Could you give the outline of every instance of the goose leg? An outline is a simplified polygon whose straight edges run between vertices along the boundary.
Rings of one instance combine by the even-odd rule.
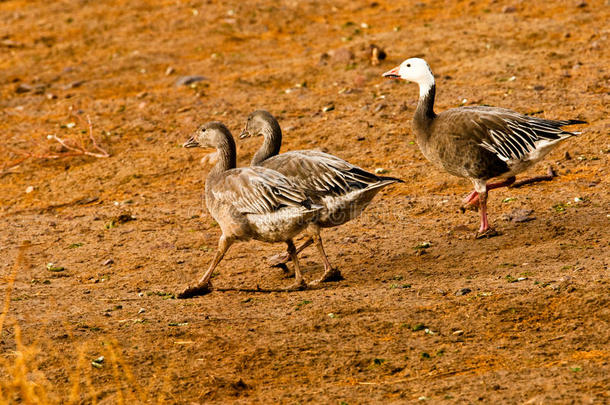
[[[211,292],[211,286],[210,279],[215,269],[222,259],[229,248],[233,244],[233,239],[225,238],[224,235],[220,237],[218,244],[218,248],[212,261],[207,271],[194,286],[189,286],[176,297],[180,299],[186,298],[190,298],[195,296],[204,295]]]
[[[556,173],[550,166],[547,171],[547,175],[537,176],[521,180],[517,182],[516,182],[509,187],[513,188],[517,188],[527,184],[531,184],[533,183],[545,181],[549,181],[556,177]]]
[[[273,256],[268,259],[268,264],[272,267],[281,267],[289,261],[291,260],[290,256],[287,251]],[[298,254],[313,243],[313,239],[310,237],[296,250],[297,254]]]
[[[307,284],[303,278],[300,267],[297,255],[297,251],[295,247],[294,242],[290,239],[286,241],[287,247],[287,251],[292,261],[294,266],[295,278],[295,283],[286,289],[288,291],[302,290],[307,288]]]
[[[487,201],[488,191],[486,181],[481,179],[472,179],[473,184],[476,192],[478,196],[478,202],[481,222],[480,227],[478,231],[475,236],[478,239],[486,237],[491,237],[497,235],[497,233],[493,228],[489,226],[487,214]]]
[[[338,269],[332,267],[330,263],[324,250],[323,244],[320,235],[320,230],[318,226],[310,225],[309,231],[314,242],[322,258],[324,265],[324,272],[320,279],[314,281],[309,285],[317,285],[323,282],[332,281],[338,281],[343,279],[343,277]]]
[[[479,193],[479,202],[481,222],[480,228],[476,235],[476,239],[487,238],[495,236],[498,234],[493,228],[489,226],[487,214],[487,198],[488,194],[487,190]]]
[[[475,190],[470,193],[463,201],[462,211],[472,208],[476,209],[477,205],[479,205],[479,193]],[[486,190],[488,191],[492,189],[504,187],[509,187],[515,182],[516,178],[512,176],[503,181],[498,182],[494,183],[488,183],[486,186]]]

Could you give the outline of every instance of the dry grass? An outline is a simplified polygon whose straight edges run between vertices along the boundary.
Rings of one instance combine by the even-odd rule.
[[[39,142],[31,141],[26,147],[17,149],[5,146],[4,156],[8,157],[0,169],[0,175],[14,171],[24,162],[28,160],[48,160],[79,156],[88,156],[98,158],[107,158],[111,155],[98,144],[93,134],[93,126],[89,115],[86,115],[86,121],[79,115],[75,115],[70,116],[80,121],[82,125],[87,127],[87,130],[81,130],[73,134],[68,138],[62,138],[54,134],[47,135],[46,138],[50,143],[43,144]],[[73,122],[68,124],[70,128],[77,126]],[[54,143],[54,142],[60,145],[58,149]],[[86,132],[87,137],[83,136]]]
[[[110,370],[111,382],[103,378],[95,384],[92,374],[93,362],[86,354],[92,350],[91,341],[74,348],[72,353],[76,353],[76,362],[71,362],[71,356],[67,355],[62,365],[69,373],[69,393],[63,392],[45,377],[45,373],[41,371],[40,351],[35,344],[27,345],[22,337],[22,332],[18,322],[10,317],[10,309],[11,297],[16,276],[19,270],[25,267],[25,254],[30,243],[26,242],[20,246],[17,258],[7,279],[3,308],[0,317],[0,336],[11,336],[14,343],[14,350],[5,353],[0,359],[0,404],[24,403],[29,404],[89,403],[96,404],[101,398],[110,393],[114,393],[116,404],[122,404],[133,402],[154,402],[147,389],[138,384],[129,364],[125,360],[119,343],[115,339],[103,340],[103,361],[97,363],[97,367]],[[73,331],[69,324],[64,321],[64,328],[68,335],[73,338]],[[162,394],[156,396],[156,402],[163,403],[166,397]],[[107,382],[111,383],[111,387],[103,389]],[[166,377],[164,386],[166,389],[168,380]]]

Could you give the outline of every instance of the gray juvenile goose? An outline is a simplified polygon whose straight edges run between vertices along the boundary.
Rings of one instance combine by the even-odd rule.
[[[476,237],[491,236],[497,234],[488,224],[486,203],[488,190],[504,186],[508,186],[515,182],[515,175],[525,170],[541,159],[563,140],[580,133],[564,131],[561,126],[587,123],[579,120],[549,120],[523,115],[508,109],[493,107],[476,106],[455,108],[436,114],[433,109],[435,96],[435,80],[430,68],[424,59],[412,58],[404,61],[398,66],[383,74],[384,77],[401,79],[417,83],[420,91],[420,97],[413,121],[413,126],[420,149],[426,158],[436,166],[456,176],[468,178],[474,185],[474,191],[466,198],[465,203],[474,205],[477,201],[480,209],[481,225]],[[496,183],[486,183],[491,178],[499,178],[503,180]]]
[[[332,267],[324,251],[320,235],[320,228],[339,226],[359,215],[382,188],[402,180],[396,178],[377,176],[332,155],[314,150],[299,150],[279,154],[282,140],[282,131],[276,119],[268,111],[258,110],[249,115],[245,128],[240,137],[263,135],[264,142],[253,158],[251,166],[261,166],[278,171],[303,188],[317,192],[319,197],[314,199],[315,202],[325,207],[318,219],[309,226],[307,231],[310,237],[297,251],[298,253],[314,241],[323,260],[325,269],[323,276],[315,283],[341,278],[340,272]],[[284,254],[274,260],[275,264],[285,263],[289,258]]]
[[[322,206],[315,204],[295,183],[276,171],[262,167],[236,168],[236,155],[235,144],[230,132],[221,122],[211,122],[200,127],[195,133],[183,146],[187,148],[196,147],[211,147],[217,150],[217,163],[207,176],[205,187],[206,205],[210,213],[219,225],[222,232],[215,256],[207,271],[196,284],[185,289],[178,297],[186,298],[210,292],[210,277],[228,249],[236,241],[245,241],[254,239],[265,242],[285,242],[295,270],[295,284],[288,289],[301,289],[307,286],[302,277],[293,240],[321,211]]]

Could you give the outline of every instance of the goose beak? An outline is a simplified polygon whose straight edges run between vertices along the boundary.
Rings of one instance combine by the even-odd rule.
[[[240,139],[244,139],[245,138],[250,137],[250,134],[246,128],[244,128],[241,133],[239,137]]]
[[[382,74],[384,75],[381,76],[393,79],[399,79],[401,78],[399,74],[399,67],[401,66],[398,66],[394,68]]]
[[[187,140],[182,146],[182,147],[187,148],[191,148],[199,146],[198,142],[196,141],[195,136],[193,136]]]

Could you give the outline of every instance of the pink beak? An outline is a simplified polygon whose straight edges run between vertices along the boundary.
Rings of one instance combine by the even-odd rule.
[[[399,70],[400,66],[398,66],[384,73],[383,74],[382,76],[384,77],[396,79],[400,79]]]

